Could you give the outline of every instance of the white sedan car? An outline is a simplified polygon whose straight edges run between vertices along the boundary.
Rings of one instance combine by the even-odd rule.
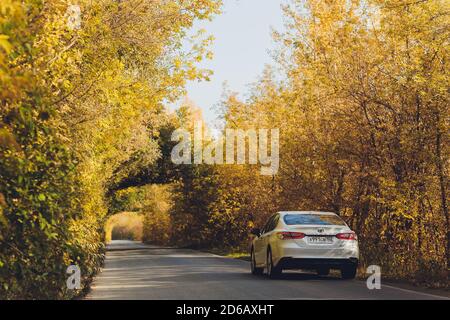
[[[251,251],[251,270],[253,274],[262,274],[265,268],[269,277],[275,277],[281,274],[283,269],[309,269],[316,270],[319,275],[327,275],[330,269],[340,269],[343,279],[353,279],[356,274],[359,256],[359,249],[357,236],[341,218],[334,213],[328,212],[298,211],[282,211],[271,216],[262,230],[256,228],[251,231],[256,237],[252,240]]]

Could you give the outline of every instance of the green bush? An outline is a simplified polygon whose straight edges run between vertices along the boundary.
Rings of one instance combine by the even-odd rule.
[[[80,191],[75,171],[77,160],[58,138],[57,132],[49,128],[33,111],[29,104],[18,108],[18,112],[11,112],[8,117],[8,127],[4,126],[2,144],[0,144],[0,195],[0,298],[31,299],[66,298],[77,294],[77,292],[68,292],[64,289],[67,276],[66,269],[71,264],[79,264],[82,268],[82,274],[87,282],[102,262],[101,246],[86,250],[79,238],[87,238],[87,234],[71,232],[70,228],[80,217],[81,208],[79,198]]]

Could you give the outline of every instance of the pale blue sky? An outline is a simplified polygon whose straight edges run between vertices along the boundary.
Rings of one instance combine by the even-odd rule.
[[[215,17],[213,21],[200,22],[195,25],[193,32],[199,29],[206,29],[208,34],[212,34],[216,38],[211,48],[214,53],[214,58],[201,64],[201,67],[211,69],[214,73],[209,82],[189,82],[187,86],[187,97],[202,109],[204,118],[209,125],[213,125],[217,115],[213,107],[219,103],[223,94],[223,83],[227,82],[227,90],[240,93],[240,97],[245,98],[249,84],[256,81],[261,74],[265,65],[274,63],[270,53],[275,47],[271,34],[271,28],[282,31],[283,25],[283,17],[281,5],[287,3],[287,0],[224,0],[223,14]]]

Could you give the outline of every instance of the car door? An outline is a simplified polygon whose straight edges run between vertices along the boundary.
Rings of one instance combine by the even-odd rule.
[[[263,228],[261,230],[261,234],[255,239],[254,246],[254,250],[256,263],[257,265],[261,265],[265,263],[265,243],[264,239],[265,231],[268,227],[272,218],[273,217],[270,217]]]
[[[270,237],[274,228],[275,228],[277,220],[277,213],[269,218],[265,226],[261,232],[261,234],[255,242],[255,257],[258,265],[262,265],[265,264],[266,260],[266,256],[267,246],[269,242]]]
[[[279,220],[279,214],[275,214],[270,221],[270,222],[266,230],[265,229],[264,240],[264,256],[266,256],[266,253],[267,249],[271,242],[272,237],[273,239],[274,231],[275,229],[278,224]]]

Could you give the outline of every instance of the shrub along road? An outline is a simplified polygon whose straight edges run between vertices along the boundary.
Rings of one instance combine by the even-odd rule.
[[[237,299],[441,299],[445,297],[383,285],[380,290],[368,290],[364,281],[354,280],[348,281],[332,276],[320,277],[313,274],[297,272],[285,272],[280,279],[271,280],[263,276],[252,276],[249,271],[249,262],[219,256],[194,250],[184,249],[161,248],[153,246],[144,245],[138,242],[121,240],[112,242],[107,253],[105,267],[95,280],[87,299],[224,299],[228,300]]]

